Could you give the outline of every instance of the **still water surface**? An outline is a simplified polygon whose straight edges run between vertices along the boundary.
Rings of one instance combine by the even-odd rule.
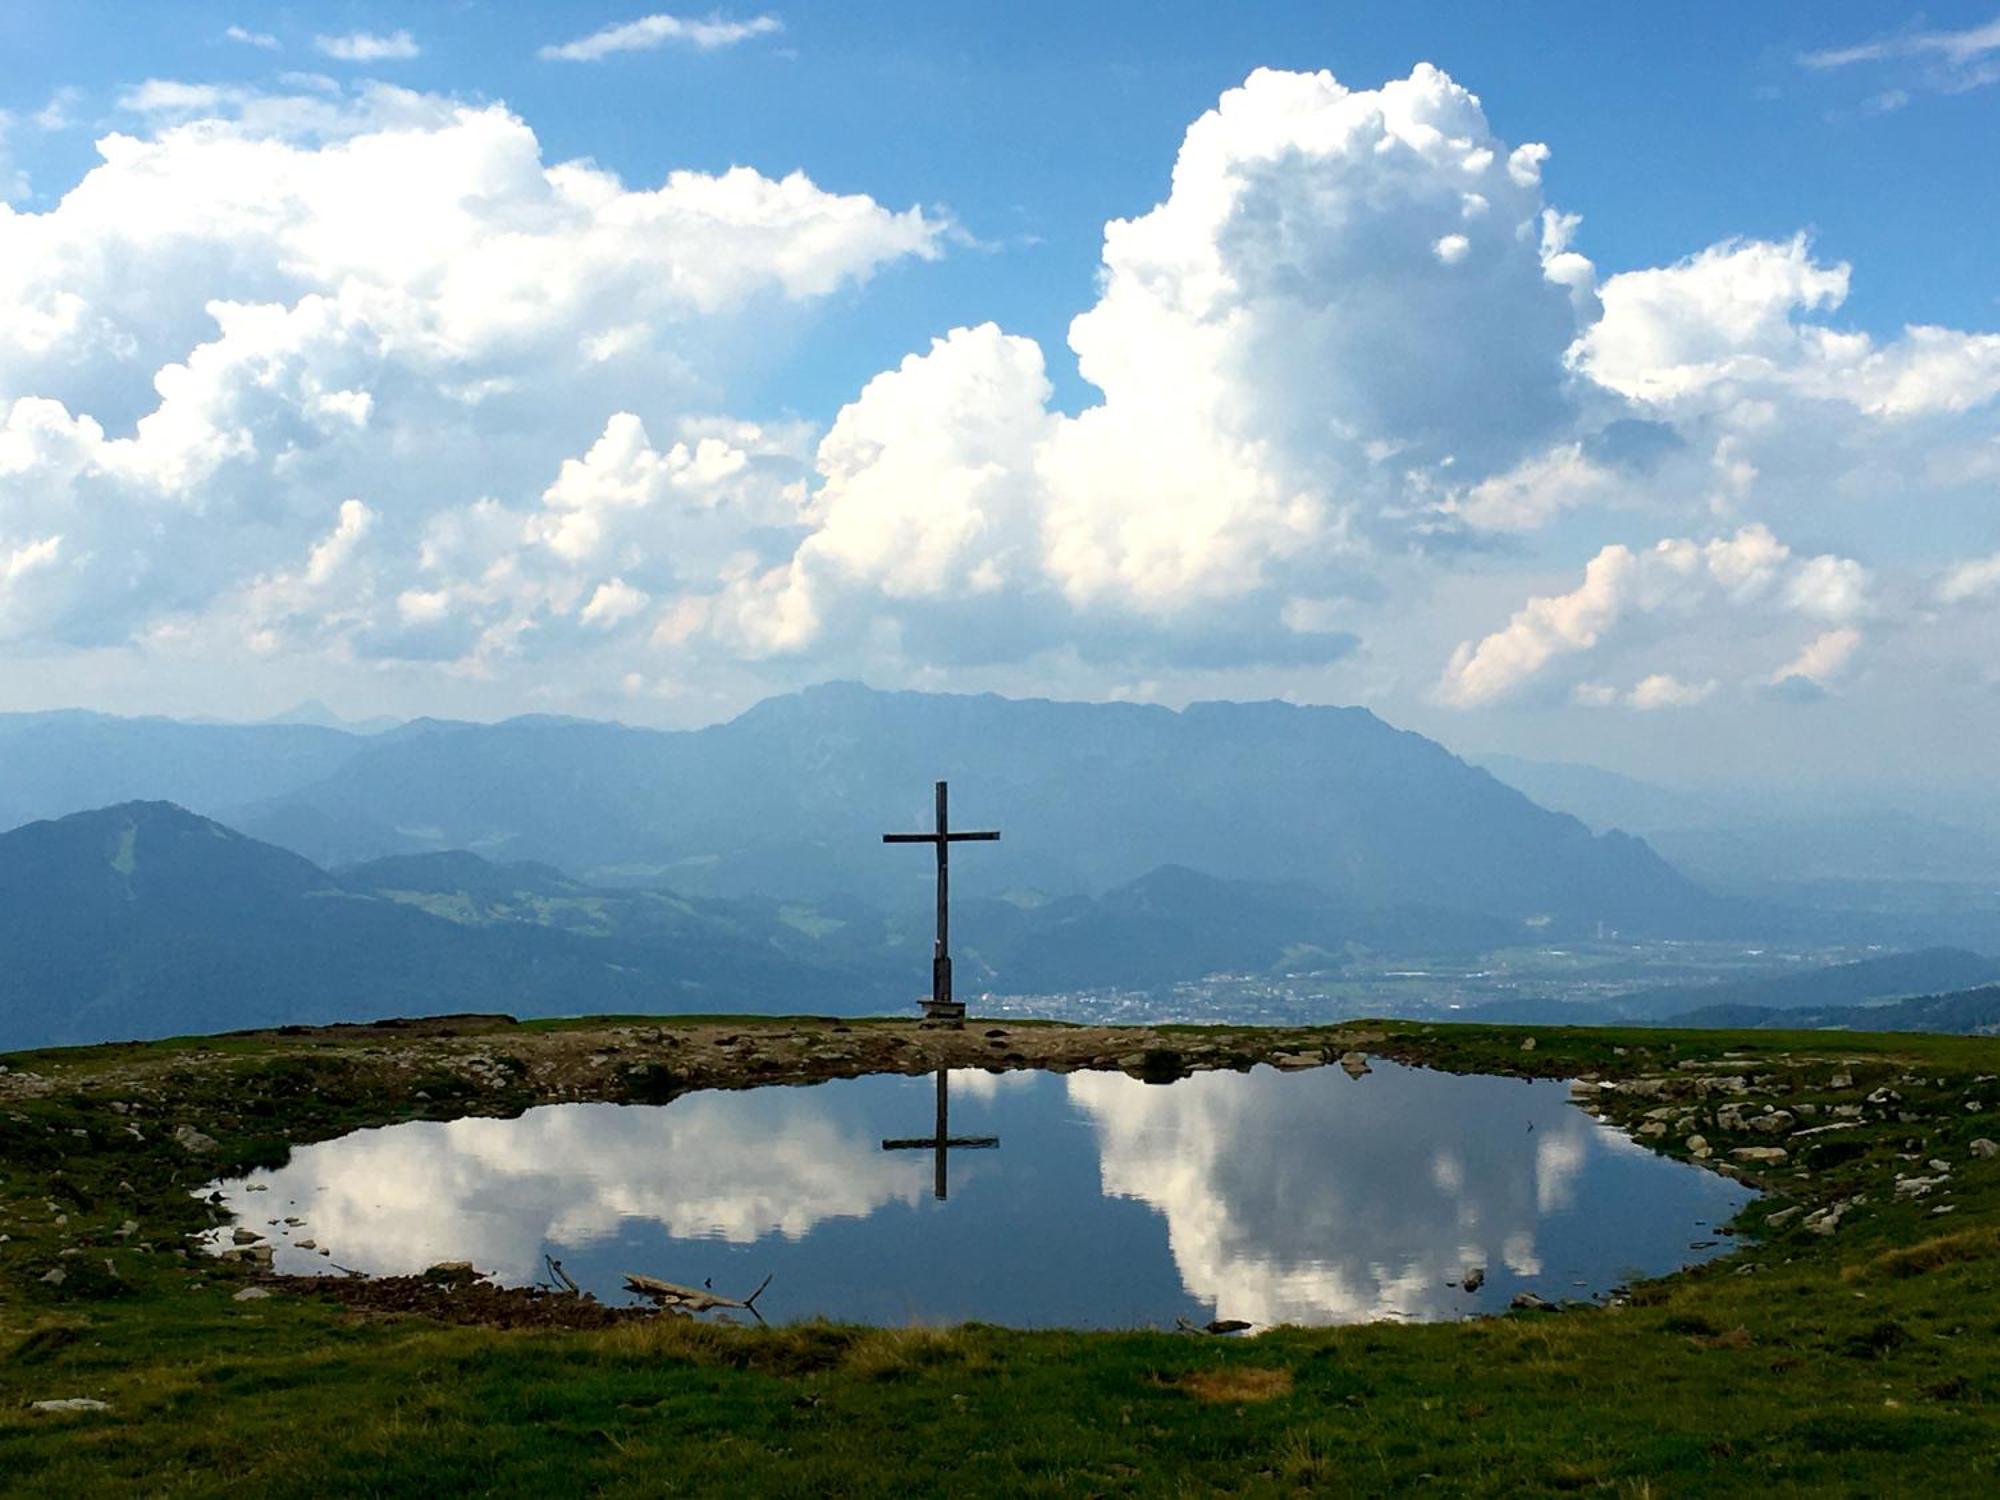
[[[466,1260],[512,1284],[539,1280],[547,1253],[604,1300],[622,1300],[622,1276],[633,1271],[741,1296],[772,1274],[759,1308],[772,1322],[816,1316],[893,1325],[978,1319],[1020,1326],[1170,1326],[1176,1317],[1326,1324],[1379,1318],[1440,1319],[1504,1307],[1517,1290],[1575,1299],[1723,1252],[1713,1232],[1750,1194],[1720,1176],[1657,1156],[1569,1104],[1566,1084],[1451,1075],[1379,1062],[1360,1080],[1335,1069],[1203,1073],[1162,1087],[1111,1073],[951,1073],[949,1135],[998,1143],[950,1150],[943,1199],[932,1148],[884,1149],[885,1139],[925,1141],[936,1134],[934,1079],[888,1076],[687,1096],[665,1106],[551,1105],[512,1119],[403,1123],[295,1149],[287,1166],[221,1185],[227,1208],[272,1239],[279,1271],[416,1272],[442,1260]],[[1487,1284],[1475,1295],[1453,1285],[1468,1267],[1485,1267]]]

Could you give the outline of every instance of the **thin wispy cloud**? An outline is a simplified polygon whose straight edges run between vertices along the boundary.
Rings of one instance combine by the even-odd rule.
[[[545,60],[594,62],[618,53],[653,50],[670,44],[688,46],[700,51],[712,51],[783,31],[783,23],[775,17],[763,14],[746,20],[727,19],[718,13],[695,20],[661,13],[610,26],[565,43],[543,46],[536,55]]]
[[[118,96],[117,107],[122,110],[147,115],[204,113],[216,111],[235,96],[235,92],[218,85],[159,79],[149,79]]]
[[[63,86],[55,90],[44,107],[33,116],[34,123],[42,130],[51,132],[67,129],[75,122],[70,110],[83,98],[81,90],[73,86]]]
[[[360,31],[339,36],[319,35],[314,38],[314,47],[325,56],[348,62],[366,62],[415,59],[422,50],[408,30],[398,30],[388,36]]]
[[[1803,67],[1823,71],[1869,63],[1909,61],[1925,65],[1930,86],[1948,92],[1961,91],[2000,81],[2000,16],[1982,24],[1957,30],[1907,30],[1866,42],[1802,53],[1798,60]]]
[[[229,25],[223,33],[225,39],[239,44],[270,51],[280,50],[282,45],[277,37],[268,33],[253,32],[239,25]]]

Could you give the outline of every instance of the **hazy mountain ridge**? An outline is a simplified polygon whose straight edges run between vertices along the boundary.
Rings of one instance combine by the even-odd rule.
[[[1806,972],[1696,986],[1680,986],[1641,990],[1624,999],[1629,1015],[1648,1017],[1680,1016],[1691,1010],[1725,1005],[1781,1010],[1812,1006],[1831,1006],[1968,988],[2000,979],[2000,959],[1958,948],[1940,947],[1869,958]]]
[[[1599,832],[1617,827],[1641,836],[1672,865],[1717,894],[1788,910],[1811,929],[1831,936],[1838,930],[1829,915],[1850,921],[1872,938],[1900,943],[2000,948],[2000,823],[1991,794],[1974,789],[1916,797],[1907,790],[1820,792],[1798,787],[1665,786],[1587,765],[1484,754],[1474,761],[1546,807],[1571,813]]]
[[[1543,1024],[1708,1026],[1763,1025],[1757,1017],[1797,1015],[1801,1026],[1820,1024],[1804,1019],[1809,1011],[1826,1012],[1843,1007],[1880,1007],[1907,998],[1980,986],[2000,978],[2000,959],[1957,948],[1930,948],[1773,975],[1708,983],[1640,988],[1613,998],[1574,1002],[1555,995],[1531,996],[1479,1006],[1466,1017],[1486,1022]],[[1781,1018],[1767,1024],[1794,1024]]]
[[[968,855],[958,881],[968,895],[1032,886],[1065,894],[1100,894],[1166,865],[1186,865],[1227,880],[1304,881],[1336,898],[1376,908],[1427,906],[1499,917],[1667,928],[1715,923],[1721,909],[1635,838],[1593,835],[1577,820],[1547,811],[1423,737],[1391,728],[1364,710],[1265,704],[1196,704],[1179,713],[1155,706],[884,693],[841,683],[764,702],[728,723],[682,734],[604,725],[521,720],[388,737],[346,760],[322,781],[243,812],[242,827],[282,838],[300,820],[358,830],[346,859],[406,851],[414,839],[503,858],[539,860],[598,881],[669,882],[685,890],[807,898],[848,891],[898,907],[920,905],[930,875],[923,861],[879,849],[886,827],[927,823],[930,781],[948,771],[958,824],[1001,826],[1003,842]]]
[[[777,952],[725,931],[703,930],[696,939],[635,941],[617,932],[592,937],[531,921],[456,921],[334,877],[310,862],[167,803],[131,803],[0,833],[0,1048],[477,1009],[532,1015],[596,1010],[785,1009],[865,1009],[881,997],[860,976]]]
[[[0,828],[132,801],[167,801],[211,815],[227,807],[277,796],[327,776],[371,741],[340,729],[298,724],[238,725],[192,723],[162,718],[120,718],[79,709],[0,715]]]
[[[1814,1006],[1777,1009],[1725,1004],[1675,1016],[1673,1024],[1694,1027],[1773,1029],[1830,1029],[1990,1035],[2000,1033],[2000,983],[1957,992],[1916,996],[1883,1003],[1847,1006]]]
[[[849,1013],[900,1007],[928,975],[927,917],[891,916],[851,896],[812,902],[686,896],[667,890],[591,886],[544,864],[497,864],[463,850],[394,857],[333,871],[168,803],[128,803],[0,833],[0,946],[0,1048],[92,1041],[316,1021],[483,1009],[530,1015],[594,1010],[662,1013],[723,1008]],[[962,902],[960,964],[967,985],[1015,993],[1096,984],[1166,983],[1216,970],[1259,971],[1290,961],[1309,967],[1342,957],[1349,948],[1416,943],[1475,950],[1513,931],[1503,920],[1421,910],[1362,911],[1304,886],[1260,886],[1169,868],[1099,897],[986,899]]]
[[[968,898],[1028,887],[1065,895],[1100,895],[1165,866],[1184,865],[1223,879],[1306,883],[1347,904],[1381,910],[1427,908],[1586,930],[1594,923],[1650,931],[1707,930],[1730,915],[1640,842],[1548,811],[1422,736],[1393,728],[1363,709],[1218,702],[1185,708],[877,692],[847,683],[766,700],[727,723],[685,733],[535,716],[491,725],[419,719],[370,735],[308,725],[212,726],[63,714],[0,719],[0,759],[9,790],[0,813],[23,821],[140,797],[164,797],[329,866],[457,847],[503,861],[541,861],[594,884],[659,885],[717,895],[813,900],[854,893],[898,911],[922,908],[929,878],[924,860],[878,846],[882,830],[927,822],[932,779],[952,778],[958,824],[998,824],[1006,838],[962,860],[958,887]]]

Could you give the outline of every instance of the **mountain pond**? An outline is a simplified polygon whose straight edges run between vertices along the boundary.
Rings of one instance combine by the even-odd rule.
[[[1198,1073],[1164,1086],[1109,1072],[950,1072],[948,1150],[938,1153],[938,1076],[875,1075],[816,1084],[691,1093],[660,1107],[557,1103],[508,1119],[403,1122],[293,1149],[287,1165],[210,1186],[240,1223],[268,1236],[278,1272],[404,1274],[460,1259],[510,1285],[547,1279],[546,1256],[605,1302],[627,1301],[623,1277],[635,1272],[742,1297],[770,1276],[757,1308],[772,1323],[816,1317],[893,1326],[979,1320],[1015,1326],[1132,1327],[1239,1318],[1257,1326],[1446,1319],[1505,1308],[1518,1290],[1557,1300],[1599,1297],[1623,1282],[1711,1258],[1731,1243],[1714,1232],[1753,1194],[1723,1176],[1660,1156],[1570,1104],[1566,1083],[1444,1073],[1378,1061],[1358,1079],[1336,1068]],[[1484,1287],[1466,1292],[1462,1276],[1483,1267]]]

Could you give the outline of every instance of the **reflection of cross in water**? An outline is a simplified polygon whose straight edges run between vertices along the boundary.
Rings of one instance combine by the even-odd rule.
[[[882,1140],[882,1148],[888,1151],[926,1149],[934,1152],[934,1197],[941,1201],[948,1199],[947,1153],[951,1149],[993,1149],[999,1146],[998,1136],[951,1137],[948,1127],[948,1070],[940,1069],[936,1075],[936,1122],[934,1136],[923,1138],[895,1138]]]
[[[955,842],[999,840],[999,831],[951,832],[948,821],[947,782],[935,783],[935,831],[930,833],[892,833],[883,835],[884,844],[927,843],[934,845],[936,856],[936,905],[932,995],[924,1005],[926,1018],[955,1026],[964,1019],[965,1007],[953,999],[951,961],[949,951],[949,848]]]

